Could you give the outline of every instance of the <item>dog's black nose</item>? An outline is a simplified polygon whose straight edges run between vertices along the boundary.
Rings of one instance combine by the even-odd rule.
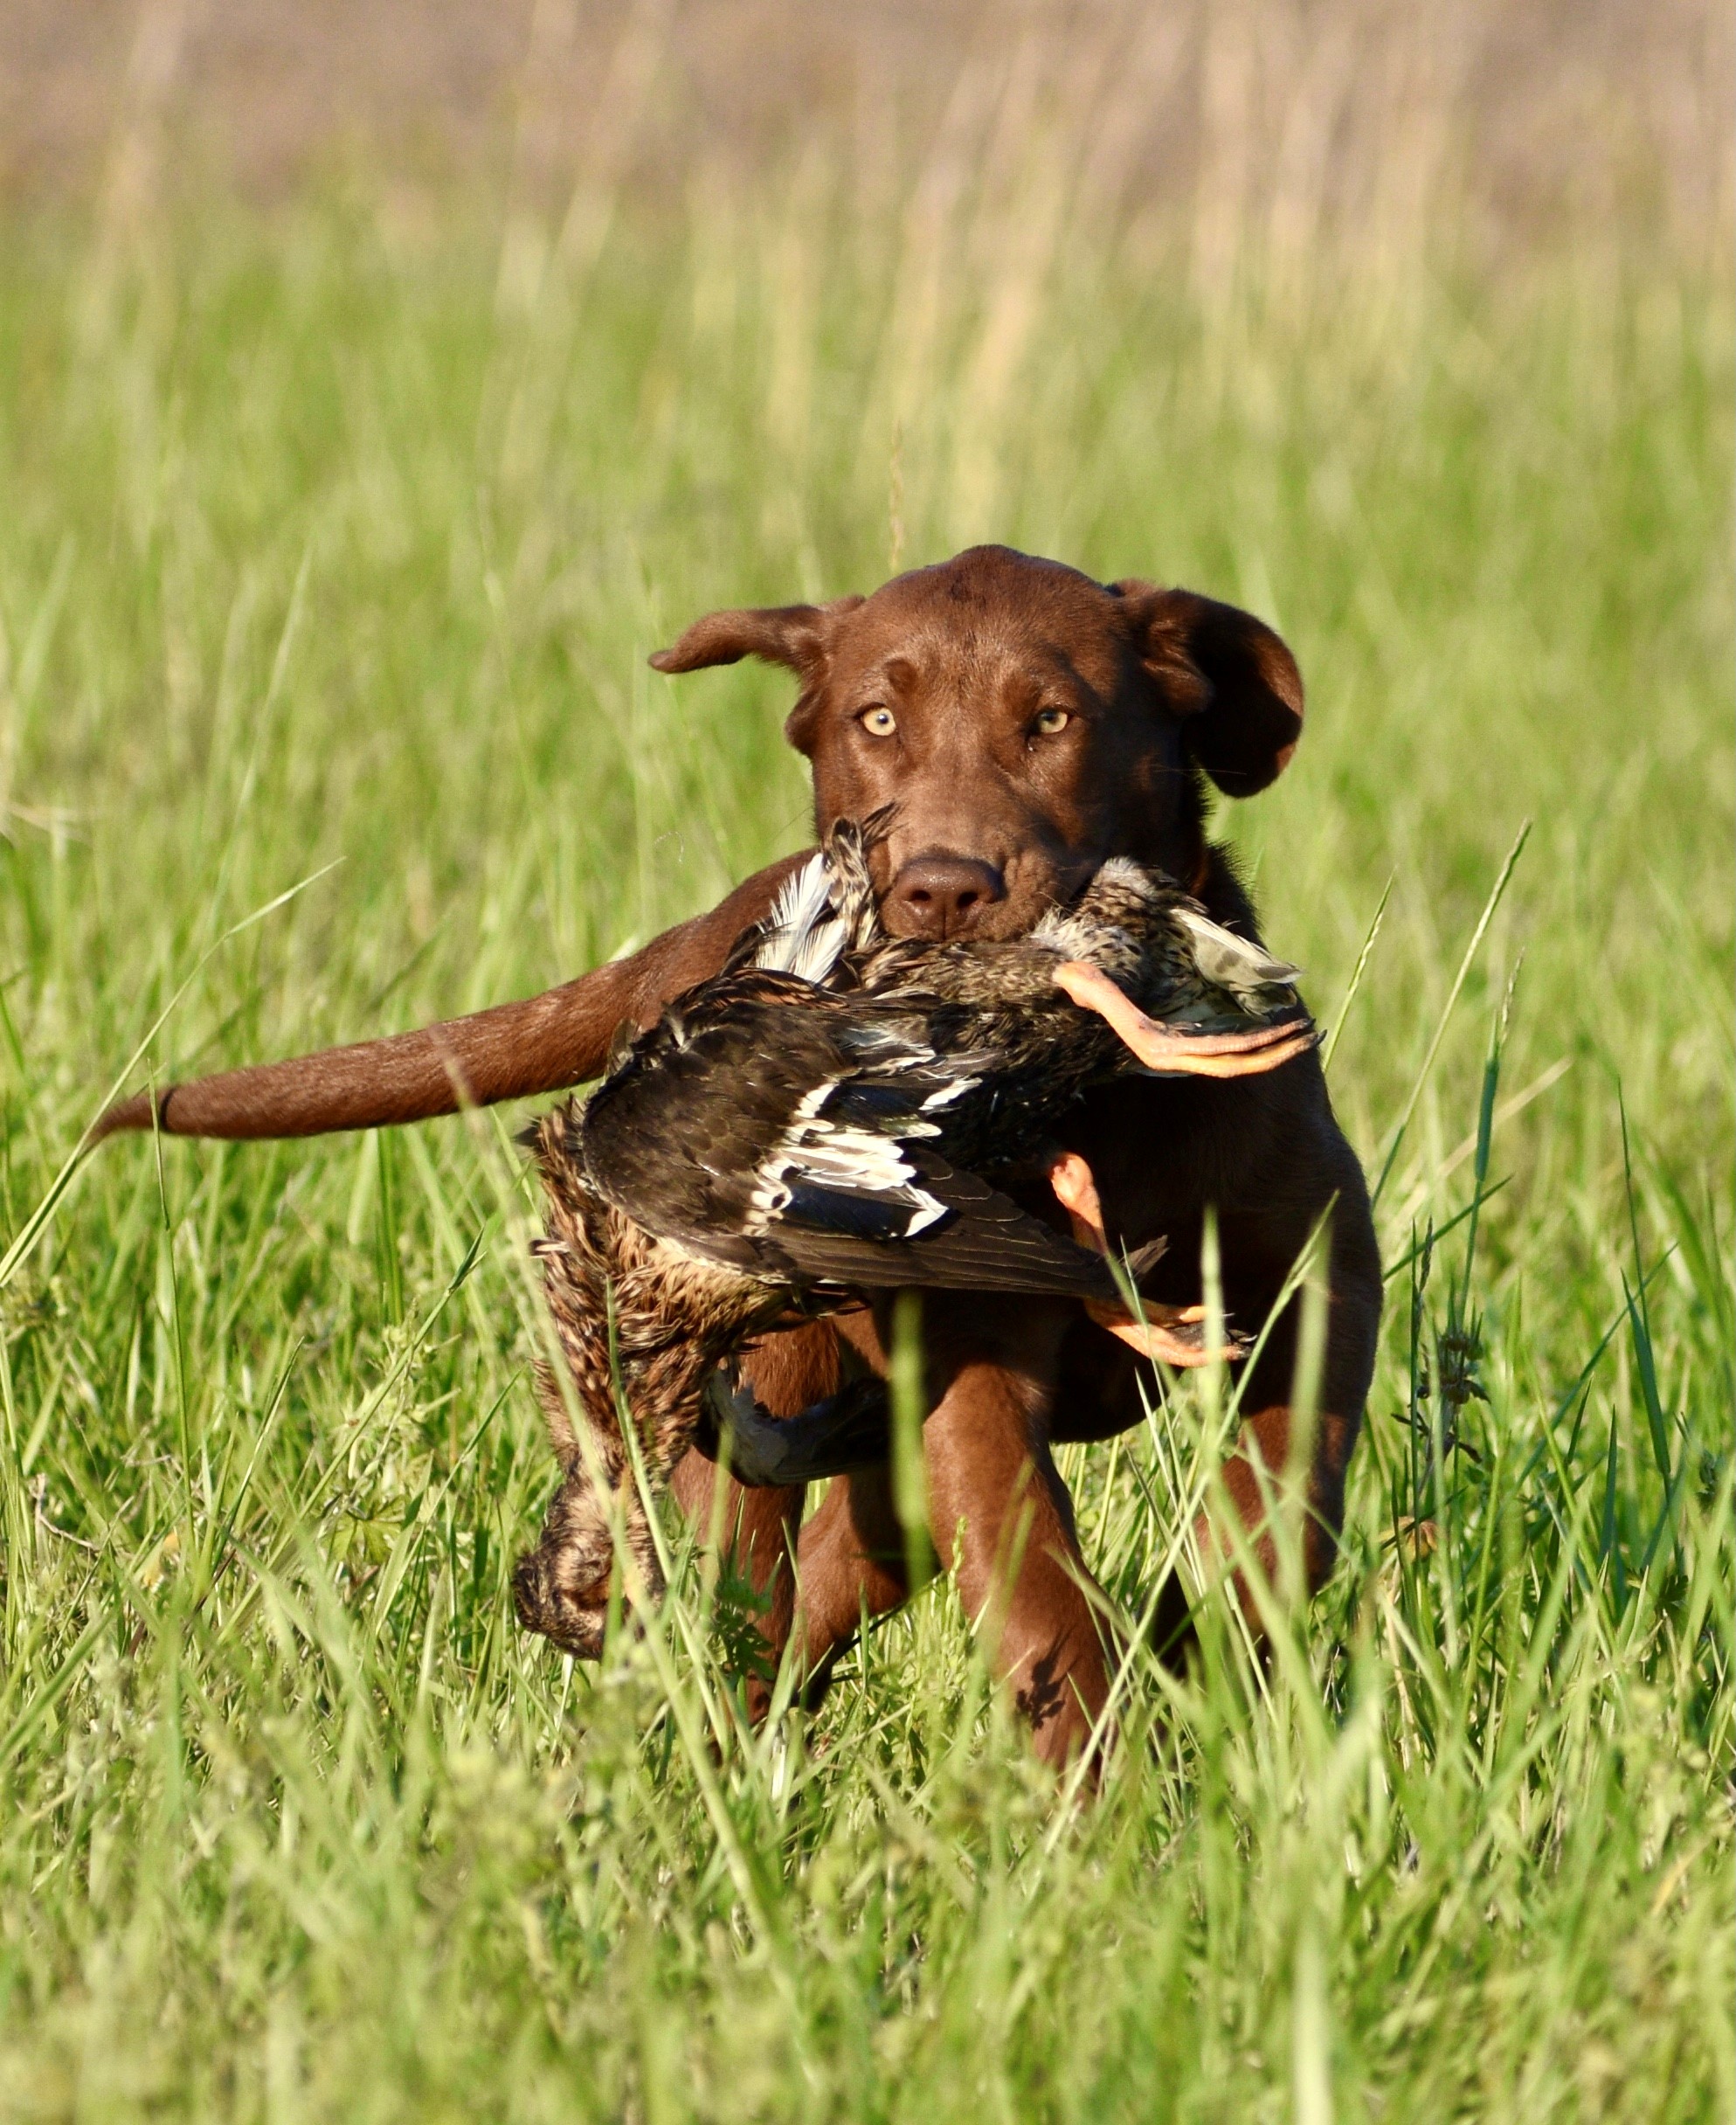
[[[999,872],[985,862],[943,854],[928,854],[911,859],[898,871],[882,902],[882,918],[893,934],[940,939],[966,932],[977,924],[985,909],[1005,897],[1004,881]]]

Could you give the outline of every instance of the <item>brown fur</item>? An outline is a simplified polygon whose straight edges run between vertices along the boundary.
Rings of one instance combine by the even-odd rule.
[[[1249,929],[1253,912],[1227,858],[1206,841],[1204,777],[1234,797],[1254,794],[1284,768],[1302,730],[1302,682],[1283,642],[1254,618],[1194,594],[1131,581],[1107,588],[1061,564],[985,547],[893,580],[866,600],[709,615],[654,662],[674,672],[759,654],[789,667],[801,682],[788,734],[812,761],[819,822],[898,804],[875,873],[887,926],[896,934],[1015,936],[1116,854],[1151,862],[1187,883],[1219,921]],[[1241,1325],[1261,1324],[1317,1220],[1331,1206],[1328,1353],[1312,1440],[1292,1441],[1288,1404],[1295,1353],[1294,1307],[1278,1324],[1243,1391],[1248,1423],[1226,1483],[1269,1570],[1273,1552],[1255,1463],[1282,1472],[1295,1449],[1305,1462],[1307,1579],[1318,1586],[1331,1567],[1345,1476],[1372,1368],[1381,1285],[1363,1176],[1332,1116],[1318,1062],[1309,1056],[1268,1076],[1221,1083],[1135,1079],[1093,1092],[1064,1134],[1095,1169],[1111,1232],[1130,1246],[1169,1236],[1153,1297],[1177,1305],[1197,1300],[1200,1236],[1208,1205],[1218,1214],[1227,1303]],[[1140,1419],[1136,1364],[1122,1347],[1068,1306],[930,1294],[925,1315],[931,1414],[925,1434],[933,1537],[984,1625],[1045,1756],[1061,1761],[1080,1748],[1106,1697],[1108,1674],[1054,1443],[1108,1437]],[[747,881],[719,910],[549,995],[427,1031],[174,1088],[159,1103],[169,1133],[275,1136],[414,1119],[477,1102],[550,1090],[598,1074],[619,1019],[652,1020],[661,1000],[717,971],[734,936],[768,907],[793,857]],[[808,1661],[820,1672],[858,1623],[903,1598],[902,1567],[882,1471],[835,1483],[799,1538],[800,1627]],[[782,1547],[799,1514],[799,1493],[734,1494],[729,1509],[756,1578],[787,1589]],[[825,1373],[813,1339],[844,1332],[877,1355],[868,1317],[801,1333],[804,1375]],[[688,1457],[673,1486],[692,1505],[712,1497],[711,1467]],[[99,1131],[151,1125],[149,1104],[135,1099],[106,1118]],[[781,1591],[771,1613],[774,1643],[797,1624]],[[896,730],[875,737],[861,718],[888,708]],[[1164,1627],[1182,1625],[1186,1606],[1172,1588]],[[1069,716],[1058,732],[1037,730],[1044,709]]]

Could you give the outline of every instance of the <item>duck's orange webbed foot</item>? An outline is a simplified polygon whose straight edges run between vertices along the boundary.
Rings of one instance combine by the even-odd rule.
[[[1101,969],[1087,962],[1066,961],[1057,967],[1054,979],[1078,1006],[1098,1012],[1145,1067],[1163,1074],[1226,1079],[1267,1073],[1317,1046],[1320,1035],[1310,1018],[1294,1016],[1242,1033],[1207,1035],[1164,1025],[1150,1017]]]
[[[1136,1319],[1124,1307],[1087,1299],[1084,1308],[1091,1319],[1147,1359],[1158,1359],[1179,1370],[1238,1359],[1242,1352],[1235,1346],[1207,1348],[1200,1326],[1205,1318],[1204,1307],[1174,1307],[1143,1301],[1144,1321]],[[1063,1152],[1050,1166],[1048,1175],[1056,1197],[1069,1212],[1076,1242],[1107,1257],[1110,1254],[1098,1193],[1089,1164],[1079,1153]]]

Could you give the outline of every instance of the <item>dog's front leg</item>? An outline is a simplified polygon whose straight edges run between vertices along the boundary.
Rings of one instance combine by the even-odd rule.
[[[1088,1591],[1093,1584],[1080,1553],[1072,1502],[1049,1454],[1048,1429],[1055,1350],[1035,1350],[1026,1322],[1022,1349],[1004,1350],[995,1357],[968,1355],[956,1365],[923,1431],[930,1521],[937,1555],[956,1572],[962,1598],[1019,1710],[1029,1722],[1038,1756],[1059,1767],[1086,1748],[1108,1694],[1108,1672],[1101,1616]]]
[[[924,1295],[924,1350],[930,1412],[923,1430],[930,1533],[942,1565],[956,1568],[962,1600],[1046,1761],[1062,1765],[1086,1746],[1108,1693],[1107,1662],[1068,1494],[1049,1455],[1048,1427],[1060,1344],[1074,1310],[1058,1303],[930,1292]],[[880,1465],[838,1479],[802,1530],[799,1551],[800,1623],[811,1677],[820,1686],[862,1618],[886,1613],[907,1597],[906,1554],[888,1468]],[[872,1364],[885,1367],[879,1338],[866,1315],[839,1324]]]
[[[1061,1765],[1086,1746],[1108,1692],[1107,1664],[1069,1498],[1048,1451],[1048,1420],[1059,1352],[1073,1309],[1056,1302],[930,1292],[924,1295],[924,1353],[930,1413],[923,1431],[930,1533],[942,1565],[956,1571],[962,1599],[1046,1760]],[[862,1609],[881,1614],[905,1598],[904,1551],[886,1469],[863,1471],[835,1484],[802,1533],[799,1554],[803,1629],[811,1671],[822,1675],[857,1628]]]

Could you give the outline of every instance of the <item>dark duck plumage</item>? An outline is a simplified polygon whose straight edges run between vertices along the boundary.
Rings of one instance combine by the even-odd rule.
[[[1096,969],[1195,1049],[1290,1053],[1307,1041],[1289,968],[1216,924],[1169,880],[1124,860],[1105,863],[1075,903],[1015,942],[891,940],[879,931],[867,862],[870,834],[845,821],[743,943],[723,974],[677,1000],[654,1028],[623,1045],[598,1091],[544,1118],[532,1137],[549,1202],[549,1234],[537,1248],[578,1416],[552,1374],[541,1385],[564,1479],[538,1547],[520,1559],[514,1588],[521,1620],[575,1653],[600,1650],[618,1510],[644,1593],[661,1590],[661,1573],[617,1407],[617,1375],[649,1483],[658,1485],[693,1438],[708,1383],[745,1343],[781,1322],[852,1302],[860,1292],[910,1285],[1041,1292],[1118,1305],[1118,1283],[1104,1255],[1069,1241],[979,1177],[1028,1161],[1049,1142],[1056,1119],[1089,1083],[1145,1067],[1099,1010],[1082,1008],[1055,979],[1062,966]],[[752,1408],[737,1399],[733,1422],[751,1429]],[[849,1434],[847,1407],[830,1420]]]

